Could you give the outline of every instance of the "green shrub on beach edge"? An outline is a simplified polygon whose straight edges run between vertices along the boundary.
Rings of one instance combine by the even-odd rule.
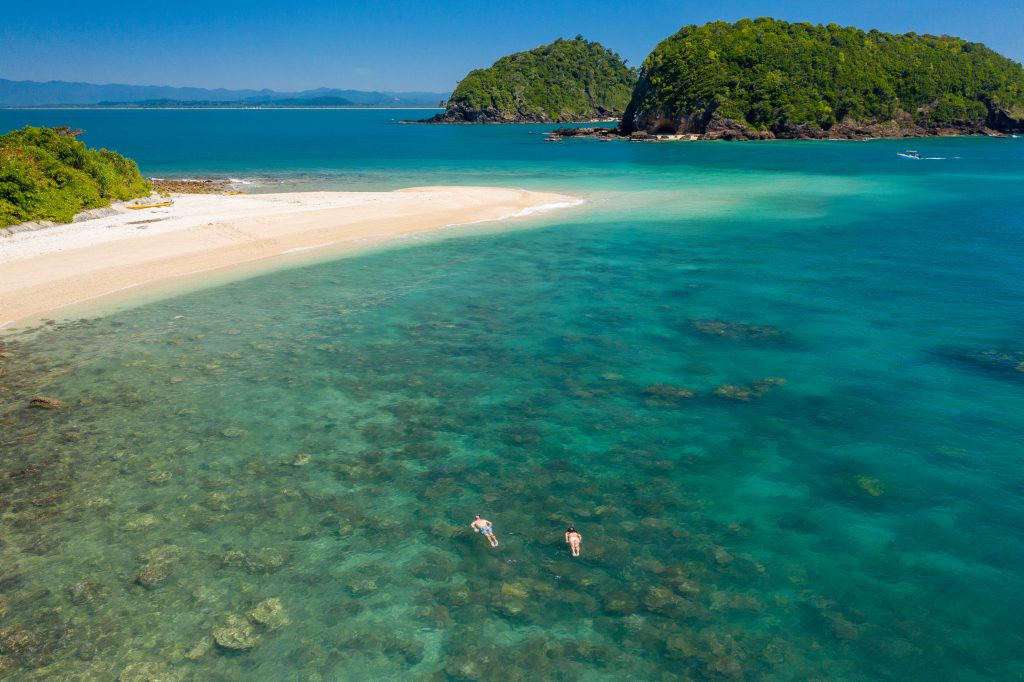
[[[109,206],[112,200],[125,200],[150,194],[151,186],[140,174],[135,162],[107,149],[92,150],[74,137],[82,131],[64,128],[27,127],[0,136],[0,227],[28,221],[45,220],[68,223],[72,221],[75,214],[86,209]]]

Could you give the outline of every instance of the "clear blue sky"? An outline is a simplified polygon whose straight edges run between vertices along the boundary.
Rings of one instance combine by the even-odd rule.
[[[949,34],[980,42],[1017,61],[1024,61],[1024,2],[977,3],[960,0],[857,0],[845,3],[802,0],[750,2],[742,0],[698,3],[676,0],[566,2],[511,0],[390,0],[355,2],[324,0],[299,0],[270,3],[223,0],[156,2],[21,2],[5,0],[0,15],[0,78],[209,87],[258,88],[292,91],[324,86],[359,89],[450,91],[468,70],[490,65],[500,56],[579,34],[604,44],[637,66],[657,43],[685,24],[763,16],[816,23],[835,23],[885,31]]]

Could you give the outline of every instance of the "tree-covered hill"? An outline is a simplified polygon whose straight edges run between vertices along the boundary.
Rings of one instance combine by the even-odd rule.
[[[764,18],[733,23],[715,22],[700,26],[686,26],[659,44],[644,62],[634,94],[620,126],[621,132],[696,133],[711,137],[740,138],[791,137],[858,137],[863,136],[1024,130],[1024,71],[1020,65],[981,45],[951,37],[910,34],[898,35],[838,26],[787,22]]]
[[[108,206],[112,200],[125,200],[149,194],[151,186],[140,174],[136,163],[107,149],[93,150],[74,138],[77,132],[66,128],[48,128],[27,127],[0,136],[0,227],[38,219],[69,223],[80,210]]]
[[[628,103],[637,76],[618,55],[600,45],[577,36],[573,41],[560,39],[551,44],[501,58],[492,67],[472,71],[460,82],[448,101],[446,112],[434,118],[433,122],[571,122],[621,116]]]

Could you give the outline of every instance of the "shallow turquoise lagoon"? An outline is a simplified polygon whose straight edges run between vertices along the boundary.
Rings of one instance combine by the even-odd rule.
[[[3,112],[0,125],[69,124],[86,128],[86,141],[134,156],[148,176],[216,175],[248,180],[257,191],[479,183],[546,188],[586,196],[587,205],[531,229],[418,241],[364,256],[286,270],[89,319],[61,321],[0,336],[0,671],[11,679],[844,680],[1020,679],[1024,674],[1024,468],[1024,140],[920,140],[912,144],[934,162],[899,159],[906,142],[723,144],[542,143],[540,126],[423,127],[393,124],[405,112]],[[494,551],[467,526],[477,512],[492,520],[502,545]],[[583,533],[583,556],[572,560],[561,537],[570,521]],[[26,400],[41,393],[67,402],[63,410],[29,409]]]

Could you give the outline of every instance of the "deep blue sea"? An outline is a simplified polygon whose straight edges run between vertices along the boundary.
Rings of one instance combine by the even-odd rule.
[[[133,157],[147,177],[232,177],[249,191],[366,190],[437,184],[485,184],[553,190],[586,198],[585,205],[522,228],[418,241],[331,262],[286,269],[85,319],[62,320],[0,336],[0,675],[20,680],[1023,680],[1024,667],[1024,139],[963,138],[904,141],[721,143],[543,142],[544,126],[399,126],[430,111],[81,111],[0,111],[0,131],[31,124],[80,126],[83,141]],[[475,513],[492,520],[501,545],[494,550],[468,527]],[[40,393],[66,401],[64,411],[29,410],[26,399]],[[562,538],[569,522],[583,534],[582,557],[572,559]],[[897,157],[910,146],[928,160]]]

